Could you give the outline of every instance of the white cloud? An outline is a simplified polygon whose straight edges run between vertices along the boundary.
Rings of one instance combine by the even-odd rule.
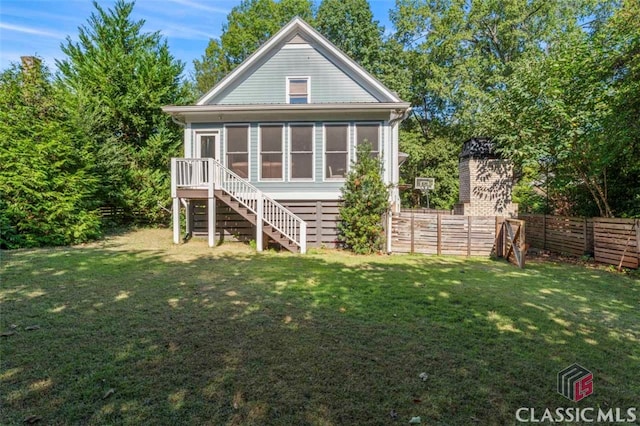
[[[196,9],[207,11],[215,13],[228,14],[230,10],[208,5],[206,4],[200,3],[196,1],[188,0],[170,0],[171,2],[179,4]]]
[[[62,33],[39,28],[17,25],[0,22],[0,29],[28,34],[36,35],[55,38],[59,39],[63,39],[67,36]]]

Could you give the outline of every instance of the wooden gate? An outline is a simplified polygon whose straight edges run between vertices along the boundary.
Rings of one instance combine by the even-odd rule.
[[[524,268],[527,248],[525,241],[525,220],[506,219],[498,225],[500,229],[496,229],[495,253],[498,257],[502,257],[521,268]]]

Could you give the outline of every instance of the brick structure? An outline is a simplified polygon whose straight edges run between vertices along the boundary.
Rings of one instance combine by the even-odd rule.
[[[455,214],[471,216],[508,216],[513,217],[517,215],[517,204],[512,203],[513,173],[513,164],[508,160],[500,158],[494,151],[492,142],[486,138],[473,138],[465,142],[459,158],[459,174],[460,178],[459,203],[454,207]]]

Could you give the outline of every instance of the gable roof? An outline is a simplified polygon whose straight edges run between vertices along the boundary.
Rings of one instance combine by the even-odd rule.
[[[334,62],[340,66],[347,74],[355,75],[368,84],[371,88],[380,93],[387,103],[404,103],[398,96],[360,66],[307,23],[299,17],[295,17],[250,56],[197,101],[196,105],[203,106],[217,95],[232,85],[246,73],[252,66],[270,53],[275,48],[292,37],[299,37],[307,42],[314,43],[323,48]]]

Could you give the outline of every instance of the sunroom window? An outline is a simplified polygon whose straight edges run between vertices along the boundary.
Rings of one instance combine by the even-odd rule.
[[[290,148],[291,179],[313,179],[313,125],[292,125],[290,129],[291,150]]]
[[[264,180],[281,180],[283,177],[283,137],[283,125],[261,125],[260,128],[261,153],[260,157],[261,169],[260,178]]]
[[[247,179],[249,174],[248,159],[248,126],[245,125],[239,126],[226,127],[226,155],[227,167],[241,177]]]
[[[330,125],[325,125],[325,177],[328,179],[344,179],[347,173],[348,157],[348,124],[332,124]]]
[[[356,136],[358,145],[366,141],[368,141],[371,146],[371,155],[375,157],[379,156],[379,140],[380,128],[379,124],[366,124],[360,123],[356,125]]]

